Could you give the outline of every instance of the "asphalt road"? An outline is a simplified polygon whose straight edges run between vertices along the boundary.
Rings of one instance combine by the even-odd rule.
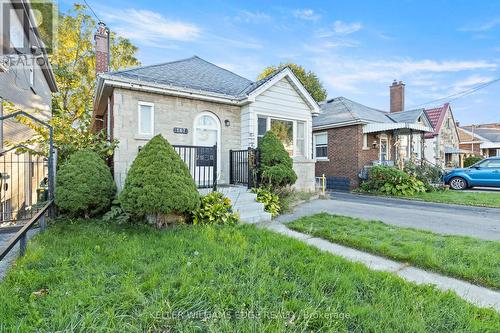
[[[388,224],[431,231],[436,233],[468,236],[488,240],[500,240],[500,209],[453,205],[387,198],[361,195],[347,193],[333,192],[330,200],[315,200],[297,207],[292,214],[280,216],[276,220],[287,223],[300,217],[323,212],[372,220],[378,220]]]

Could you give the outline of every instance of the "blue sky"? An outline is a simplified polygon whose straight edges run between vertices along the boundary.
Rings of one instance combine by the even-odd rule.
[[[317,73],[327,90],[329,97],[343,96],[373,107],[387,110],[389,103],[389,86],[394,78],[406,82],[406,107],[409,108],[465,90],[492,79],[500,78],[500,1],[423,0],[415,1],[238,1],[124,1],[108,0],[104,2],[88,0],[98,15],[111,29],[132,40],[141,49],[138,55],[142,64],[151,64],[184,58],[196,55],[251,79],[255,79],[259,72],[267,65],[290,61],[300,64]],[[493,122],[500,122],[500,81],[473,94],[451,101],[456,120],[463,124]],[[59,5],[64,12],[70,3],[65,1]],[[425,105],[430,107],[442,104],[444,100]]]

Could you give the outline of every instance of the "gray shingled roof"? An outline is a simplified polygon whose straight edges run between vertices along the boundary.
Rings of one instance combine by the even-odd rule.
[[[135,80],[184,88],[220,94],[235,98],[239,97],[252,86],[254,82],[202,59],[194,55],[193,57],[185,59],[154,65],[140,67],[119,71],[107,73],[106,75],[114,78]]]
[[[484,128],[475,127],[473,132],[478,135],[492,142],[500,142],[500,129],[494,128],[488,128],[482,127]],[[470,132],[472,132],[472,127],[470,126],[463,126],[462,128]]]
[[[280,73],[282,70],[276,72],[263,79],[254,82],[200,58],[196,56],[190,58],[154,65],[139,67],[130,69],[107,73],[103,75],[122,80],[129,81],[140,81],[165,85],[192,90],[225,95],[231,98],[238,99],[242,99]]]
[[[321,104],[321,114],[313,119],[313,126],[315,127],[333,125],[349,122],[366,123],[417,123],[419,118],[424,114],[424,109],[417,109],[394,113],[391,113],[366,106],[343,97],[339,97],[328,100],[327,102]]]
[[[320,103],[321,112],[318,116],[313,118],[313,126],[324,126],[353,121],[357,121],[361,122],[370,123],[374,122],[379,123],[394,122],[386,116],[386,112],[366,106],[343,97],[338,97],[321,104]]]
[[[387,116],[393,120],[393,121],[403,123],[414,123],[418,122],[418,119],[422,116],[425,111],[424,108],[420,108],[422,109],[406,110],[403,112],[396,112],[387,114]]]

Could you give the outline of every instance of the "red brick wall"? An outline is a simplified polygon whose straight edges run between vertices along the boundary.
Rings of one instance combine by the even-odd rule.
[[[373,160],[378,160],[378,148],[371,148],[372,144],[375,139],[374,135],[370,134],[368,138],[368,149],[363,149],[363,134],[361,125],[353,125],[344,127],[325,130],[315,130],[314,133],[328,132],[328,161],[317,160],[316,165],[316,176],[322,176],[323,174],[328,177],[346,177],[350,179],[351,184],[351,188],[355,188],[359,186],[359,180],[358,175],[364,165],[371,165]]]

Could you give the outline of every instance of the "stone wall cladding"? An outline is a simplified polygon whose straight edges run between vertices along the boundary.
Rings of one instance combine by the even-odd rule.
[[[303,160],[295,159],[293,162],[293,168],[297,175],[297,180],[293,187],[294,188],[300,191],[312,192],[315,191],[315,160]]]
[[[150,137],[142,137],[138,135],[138,101],[154,103],[154,135],[161,134],[173,145],[194,145],[194,121],[197,115],[204,111],[209,111],[216,115],[221,123],[221,144],[220,158],[221,168],[220,183],[227,183],[229,179],[229,149],[240,149],[240,107],[179,97],[169,96],[115,88],[113,96],[113,137],[119,140],[119,145],[114,154],[114,173],[118,188],[122,188],[128,169],[138,153],[138,148],[146,144]],[[173,132],[174,127],[188,128],[188,134],[177,134]],[[225,120],[230,120],[230,127],[225,126]]]

